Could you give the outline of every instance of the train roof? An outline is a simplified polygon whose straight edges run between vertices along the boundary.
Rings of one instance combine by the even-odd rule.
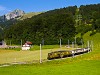
[[[69,52],[72,50],[57,50],[59,51],[48,52],[51,53],[62,52],[70,51]]]

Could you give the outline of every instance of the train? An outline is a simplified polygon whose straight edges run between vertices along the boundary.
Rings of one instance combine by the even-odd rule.
[[[47,59],[49,60],[54,59],[68,57],[73,57],[73,56],[81,54],[86,53],[91,51],[90,48],[79,48],[81,49],[69,50],[60,50],[48,53]]]

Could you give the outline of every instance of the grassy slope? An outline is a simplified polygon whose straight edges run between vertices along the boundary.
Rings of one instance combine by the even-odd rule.
[[[22,19],[32,18],[30,17],[43,13],[41,12],[30,12],[32,13],[27,13],[22,16],[23,17],[21,17],[17,19],[24,20]]]
[[[57,60],[41,63],[43,64],[36,63],[38,64],[24,65],[15,65],[13,66],[0,68],[0,75],[2,74],[3,75],[34,75],[32,74],[39,75],[100,75],[100,70],[99,72],[100,68],[100,42],[99,44],[100,33],[98,33],[90,37],[89,34],[91,33],[89,32],[87,33],[83,36],[85,41],[85,42],[89,40],[92,40],[94,44],[94,47],[92,52],[79,56],[78,56],[74,58],[69,58],[62,60]]]
[[[100,60],[100,33],[96,33],[95,35],[91,36],[90,35],[91,32],[87,32],[83,37],[85,45],[84,43],[85,48],[87,45],[87,41],[93,41],[93,48],[92,52],[88,53],[90,54],[86,54],[80,59],[87,60]],[[78,34],[78,36],[79,36],[79,35]]]
[[[89,36],[91,32],[88,32],[88,33],[84,35],[85,39],[84,38],[85,43],[87,40],[92,40],[93,42],[93,53],[96,54],[100,54],[100,33],[96,33],[96,34],[90,37],[91,36]],[[86,38],[86,37],[87,37],[88,38]]]

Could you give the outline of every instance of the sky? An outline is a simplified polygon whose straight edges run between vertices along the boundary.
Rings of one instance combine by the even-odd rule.
[[[80,5],[95,4],[96,4],[100,3],[100,0],[0,0],[0,15],[3,15],[16,9],[19,9],[25,11],[26,13],[31,12],[39,12],[52,10],[61,8],[71,6],[77,5],[79,8]]]

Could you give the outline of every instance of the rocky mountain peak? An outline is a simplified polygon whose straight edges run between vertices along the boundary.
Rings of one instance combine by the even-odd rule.
[[[17,9],[7,14],[5,14],[5,18],[8,20],[10,20],[10,19],[18,17],[23,15],[24,13],[25,15],[25,12],[19,9]]]
[[[21,16],[25,14],[25,12],[19,9],[17,9],[13,11],[6,14],[2,16],[0,16],[0,22],[5,22],[3,21],[14,19]]]

